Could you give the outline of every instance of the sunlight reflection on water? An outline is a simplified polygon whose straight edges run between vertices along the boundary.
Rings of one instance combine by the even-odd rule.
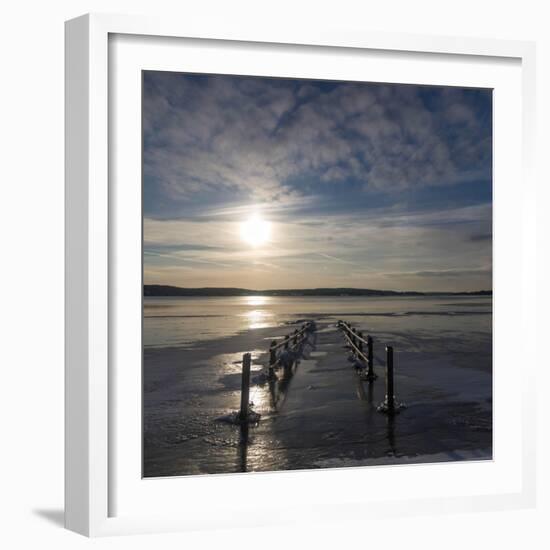
[[[258,306],[264,306],[269,304],[271,300],[271,297],[267,296],[245,296],[244,298],[246,305],[255,307]]]
[[[372,330],[390,330],[398,323],[402,330],[416,330],[423,329],[440,331],[445,328],[461,331],[479,330],[489,333],[491,329],[491,297],[424,297],[325,297],[239,296],[235,297],[146,297],[144,301],[144,311],[143,342],[145,347],[193,347],[199,343],[235,335],[242,331],[270,328],[302,318],[332,317],[336,320],[343,315],[351,322],[357,323]],[[485,315],[463,315],[470,311],[485,313]],[[320,330],[333,331],[335,327],[327,327]],[[403,312],[416,312],[413,316]]]
[[[246,319],[247,327],[249,329],[260,329],[270,327],[273,321],[274,315],[275,314],[267,309],[258,309],[258,307],[270,305],[271,297],[265,296],[246,296],[244,299],[246,306],[250,306],[256,308],[246,311],[240,315]]]
[[[275,316],[271,312],[264,310],[254,309],[256,310],[250,310],[241,315],[246,318],[247,324],[249,329],[257,329],[266,328],[271,326],[271,319]]]

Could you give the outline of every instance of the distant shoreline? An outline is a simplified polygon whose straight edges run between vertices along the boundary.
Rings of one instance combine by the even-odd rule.
[[[301,289],[277,289],[255,290],[239,288],[214,287],[196,288],[188,288],[165,285],[144,285],[143,292],[145,297],[192,296],[214,297],[221,296],[315,296],[319,297],[326,296],[492,296],[492,290],[467,291],[463,292],[434,292],[400,291],[352,288],[323,288]]]

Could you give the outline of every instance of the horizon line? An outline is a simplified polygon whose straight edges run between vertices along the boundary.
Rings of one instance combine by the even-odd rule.
[[[399,290],[384,288],[384,289],[361,287],[344,287],[340,286],[332,287],[304,287],[300,288],[296,287],[288,288],[265,288],[261,289],[230,286],[219,287],[221,286],[189,287],[179,286],[171,284],[143,283],[143,287],[160,287],[187,290],[235,290],[253,292],[299,291],[330,290],[374,291],[379,292],[414,293],[427,294],[433,294],[458,293],[463,294],[470,293],[493,292],[493,289],[453,290],[428,290],[424,291],[420,290]]]

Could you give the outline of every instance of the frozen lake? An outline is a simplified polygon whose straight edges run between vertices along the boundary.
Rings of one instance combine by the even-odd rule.
[[[279,326],[301,318],[326,319],[337,319],[342,317],[351,322],[368,321],[369,326],[374,328],[395,326],[438,330],[443,324],[451,330],[491,333],[492,297],[461,296],[417,297],[282,297],[247,296],[243,297],[144,297],[144,347],[192,347],[201,342],[237,334],[242,331]],[[395,316],[404,317],[396,321]]]
[[[178,298],[145,298],[144,303],[144,476],[157,476],[258,471],[492,458],[492,302],[490,297],[458,296],[418,297],[247,297]],[[316,320],[318,332],[290,380],[266,384],[255,383],[267,363],[269,342],[291,332],[304,319]],[[375,369],[380,378],[372,384],[361,382],[351,365],[341,332],[336,327],[337,319],[344,319],[375,339]],[[262,415],[260,423],[243,434],[239,427],[216,421],[220,417],[239,408],[241,359],[244,352],[253,352],[251,396],[255,410]],[[408,406],[391,421],[375,409],[384,397],[384,345],[394,345],[396,356],[396,396]]]

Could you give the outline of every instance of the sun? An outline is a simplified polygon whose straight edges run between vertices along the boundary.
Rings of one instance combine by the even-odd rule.
[[[267,243],[269,241],[271,233],[271,223],[265,220],[258,214],[254,214],[240,225],[240,236],[242,241],[254,247],[257,247]]]

